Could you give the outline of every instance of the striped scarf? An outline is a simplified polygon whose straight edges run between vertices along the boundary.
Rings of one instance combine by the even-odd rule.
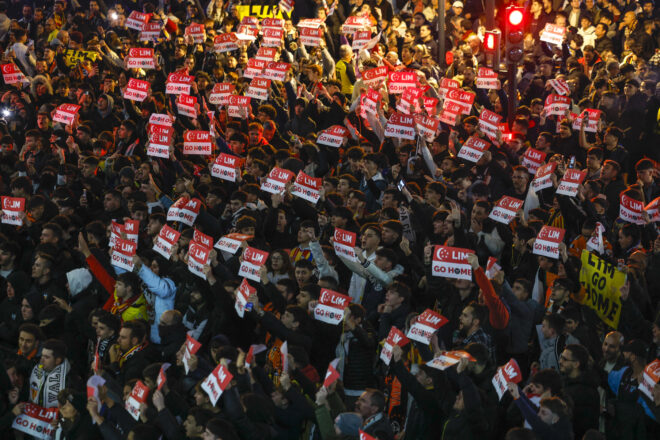
[[[135,346],[130,349],[119,358],[119,367],[122,368],[125,362],[135,355],[136,354],[143,350],[148,344],[148,342],[145,342],[145,343],[138,345]]]

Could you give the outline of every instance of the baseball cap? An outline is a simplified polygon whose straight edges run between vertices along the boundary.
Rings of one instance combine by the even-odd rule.
[[[460,1],[455,1],[454,3],[453,1],[452,7],[457,8],[464,8],[464,4]]]

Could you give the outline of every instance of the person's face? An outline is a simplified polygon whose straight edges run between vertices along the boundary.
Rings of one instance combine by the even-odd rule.
[[[54,233],[51,229],[47,228],[43,228],[41,233],[40,240],[41,244],[51,243],[55,244],[57,243],[57,239]]]
[[[488,213],[485,208],[481,207],[477,205],[474,205],[472,211],[472,218],[478,221],[478,222],[482,222],[488,217]]]
[[[34,262],[32,266],[32,277],[36,279],[40,278],[48,273],[48,269],[45,262],[42,258],[38,257]]]
[[[104,204],[104,210],[108,212],[111,212],[119,208],[120,203],[119,202],[115,196],[111,194],[106,194],[104,197],[103,206]]]
[[[549,425],[556,423],[556,421],[560,418],[549,409],[547,407],[541,406],[538,412],[538,415],[541,420],[545,423]]]
[[[586,161],[586,165],[588,169],[592,170],[596,170],[600,168],[601,166],[601,162],[599,158],[597,156],[593,155],[587,155]]]
[[[250,145],[256,145],[258,144],[261,137],[261,132],[257,130],[249,130],[248,133],[249,141]]]
[[[18,339],[18,347],[21,352],[25,355],[29,354],[38,346],[38,342],[35,336],[30,333],[24,331],[20,331]]]
[[[399,237],[398,233],[397,233],[393,230],[389,228],[386,227],[382,229],[382,234],[381,238],[383,242],[384,243],[388,245],[389,245],[395,242]]]
[[[350,186],[348,180],[344,179],[340,179],[337,186],[337,191],[345,197],[348,193],[350,189]]]
[[[229,207],[230,205],[230,210],[232,213],[236,213],[238,210],[242,208],[243,204],[240,200],[230,200]]]
[[[186,419],[183,424],[186,436],[186,437],[191,438],[198,437],[203,431],[203,427],[197,425],[195,419],[192,415],[188,415]]]
[[[385,304],[393,308],[395,308],[402,304],[404,300],[404,298],[400,296],[399,295],[396,291],[392,290],[387,290],[385,300]]]
[[[568,296],[569,292],[566,288],[562,286],[555,283],[556,284],[552,286],[551,293],[551,297],[553,301],[557,302],[561,302]]]
[[[638,89],[638,88],[633,85],[633,84],[625,84],[624,87],[624,94],[629,97],[630,96],[632,96],[637,93]]]
[[[602,350],[603,356],[607,362],[614,362],[620,354],[620,350],[621,346],[620,339],[612,335],[608,335],[610,336],[606,336],[602,344]]]
[[[474,319],[473,312],[471,307],[465,307],[459,317],[459,331],[467,331],[473,327],[474,323]]]
[[[114,332],[110,327],[103,323],[99,322],[98,322],[96,326],[96,334],[98,338],[103,339],[111,338],[114,333]]]
[[[148,223],[147,230],[148,235],[153,236],[158,235],[162,227],[162,224],[158,221],[154,219],[150,219]]]
[[[611,164],[605,164],[601,169],[601,179],[606,179],[610,180],[614,178],[616,174],[616,170],[614,168]]]
[[[229,143],[233,153],[239,155],[243,154],[244,150],[244,144],[240,142],[235,140],[231,140]]]
[[[646,186],[647,185],[651,185],[653,182],[654,169],[648,169],[647,170],[643,170],[637,171],[637,176],[640,181]]]
[[[578,364],[574,358],[573,353],[569,350],[564,350],[559,358],[559,369],[562,374],[567,375],[572,374],[578,366]]]
[[[367,249],[372,250],[377,248],[381,241],[377,233],[371,229],[367,229],[361,236],[361,244],[363,249]]]
[[[285,311],[281,318],[281,321],[283,325],[287,328],[291,330],[297,328],[297,324],[298,324],[295,320],[294,316],[291,312],[287,311]]]
[[[528,297],[528,294],[526,290],[523,286],[523,285],[515,281],[512,287],[512,290],[516,298],[520,301],[526,301]]]
[[[296,297],[296,299],[297,305],[305,309],[307,309],[307,307],[312,298],[309,292],[302,290]]]
[[[63,419],[67,420],[71,420],[76,416],[77,412],[74,406],[68,401],[66,401],[63,405],[59,405],[59,410],[61,415]]]
[[[619,230],[618,235],[618,242],[622,249],[628,249],[632,244],[632,238],[625,235],[622,230]]]
[[[271,257],[271,267],[273,271],[277,271],[281,269],[282,269],[284,261],[282,255],[279,253],[274,253]]]
[[[45,114],[41,114],[37,115],[37,125],[40,130],[47,130],[49,127],[49,117]]]
[[[61,363],[61,359],[59,359],[60,363],[54,356],[52,350],[48,349],[43,349],[41,354],[40,363],[45,371],[48,372],[52,371],[55,367]]]
[[[311,277],[312,273],[308,268],[298,267],[296,269],[295,267],[294,275],[299,286],[306,284]]]
[[[130,293],[128,288],[123,281],[116,281],[115,286],[115,292],[118,298],[128,298]]]
[[[361,395],[356,402],[355,409],[362,417],[365,420],[375,414],[378,409],[371,404],[371,393],[365,391]]]
[[[121,351],[125,353],[134,346],[134,340],[131,336],[131,330],[126,328],[121,328],[118,337],[117,341],[119,345]]]

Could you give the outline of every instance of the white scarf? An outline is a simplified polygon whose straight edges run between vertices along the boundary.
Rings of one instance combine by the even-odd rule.
[[[65,388],[66,376],[71,368],[69,362],[65,359],[62,363],[49,372],[46,372],[40,364],[33,368],[30,378],[30,401],[45,408],[52,408],[58,406],[58,402],[57,397],[60,391]]]

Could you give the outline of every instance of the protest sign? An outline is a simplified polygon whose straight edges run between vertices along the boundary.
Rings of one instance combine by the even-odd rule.
[[[410,342],[408,338],[396,327],[392,326],[390,331],[382,348],[380,354],[380,358],[386,365],[390,364],[392,357],[392,348],[396,345],[402,347]]]
[[[407,334],[406,335],[409,339],[417,341],[428,345],[432,336],[439,328],[448,323],[448,319],[440,314],[429,309],[427,309],[422,313],[416,317]]]
[[[472,280],[472,268],[467,259],[468,255],[475,252],[472,250],[443,246],[435,246],[433,253],[432,268],[432,272],[433,276],[458,279]]]
[[[559,245],[563,240],[565,233],[564,229],[543,225],[534,242],[533,249],[533,254],[545,256],[550,258],[559,259]]]
[[[264,265],[268,259],[269,253],[252,247],[247,247],[243,253],[241,264],[239,268],[238,275],[259,283],[260,279],[259,271],[260,267]]]
[[[22,218],[23,218],[25,210],[25,198],[2,196],[2,223],[18,226],[22,226],[23,222]]]
[[[318,304],[314,309],[314,317],[316,320],[335,325],[337,325],[342,322],[344,315],[344,309],[352,302],[350,297],[328,289],[321,289],[321,292],[319,296]]]
[[[523,201],[509,196],[503,196],[496,204],[490,213],[488,218],[507,225],[511,222],[523,205]]]
[[[507,383],[512,382],[518,384],[522,379],[522,374],[518,365],[515,359],[511,358],[505,365],[498,367],[496,373],[492,379],[492,383],[497,393],[500,401],[508,388]]]
[[[336,254],[341,257],[345,258],[350,261],[356,261],[358,260],[354,250],[356,243],[356,234],[352,232],[338,228],[335,228],[334,235],[333,246]]]
[[[159,233],[154,242],[153,250],[161,255],[165,258],[169,260],[172,254],[174,244],[179,240],[180,234],[179,232],[167,225],[164,225],[161,229]]]
[[[621,294],[620,290],[626,280],[626,275],[622,272],[618,270],[616,266],[586,250],[583,250],[581,255],[582,267],[580,274],[580,283],[585,290],[586,294],[582,296],[582,304],[592,308],[605,324],[614,329],[618,328],[621,311]]]

